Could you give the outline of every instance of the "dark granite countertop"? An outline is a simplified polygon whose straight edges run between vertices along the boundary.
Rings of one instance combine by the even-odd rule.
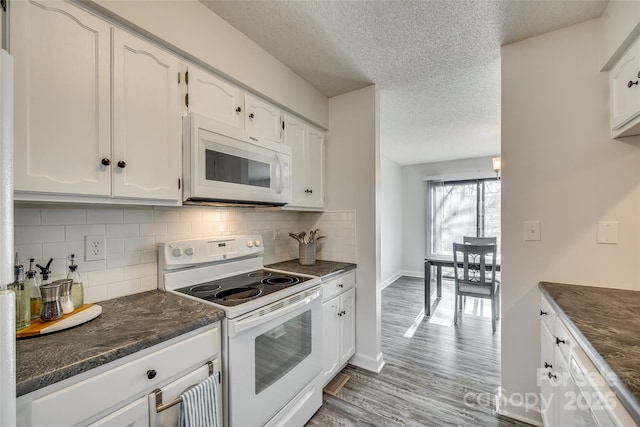
[[[303,274],[321,277],[324,281],[332,277],[357,268],[357,264],[322,260],[317,260],[314,265],[301,265],[298,259],[294,259],[265,266],[267,268],[275,269],[294,273]]]
[[[560,318],[576,337],[580,345],[605,379],[618,378],[620,381],[609,381],[609,385],[633,418],[640,424],[640,292],[635,291],[544,282],[540,282],[539,288],[550,300]]]
[[[98,318],[70,329],[46,335],[17,340],[16,353],[16,388],[17,396],[23,395],[150,347],[220,320],[224,317],[224,312],[211,306],[157,290],[100,302],[103,311]]]

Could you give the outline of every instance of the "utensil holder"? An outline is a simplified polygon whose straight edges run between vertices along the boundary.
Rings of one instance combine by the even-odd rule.
[[[316,241],[308,243],[299,243],[299,263],[302,265],[314,265],[316,262]]]

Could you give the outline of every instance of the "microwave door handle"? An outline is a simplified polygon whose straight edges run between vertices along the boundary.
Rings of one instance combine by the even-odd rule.
[[[233,322],[232,332],[234,335],[268,321],[296,310],[311,303],[311,302],[319,297],[319,291],[313,293],[306,297],[290,305],[261,316],[251,317],[247,319]]]
[[[276,177],[278,181],[277,190],[277,194],[281,194],[284,189],[284,176],[282,162],[279,155],[277,153],[275,159],[277,169],[276,170]]]

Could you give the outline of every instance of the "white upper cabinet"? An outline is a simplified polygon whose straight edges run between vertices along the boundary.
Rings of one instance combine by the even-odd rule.
[[[101,164],[101,159],[110,157],[110,24],[64,1],[41,1],[27,0],[11,2],[10,50],[15,62],[15,190],[27,192],[51,192],[84,195],[110,196],[111,168]]]
[[[126,32],[114,28],[113,47],[113,161],[113,197],[146,198],[180,200],[181,156],[182,151],[179,82],[180,60],[166,51]]]
[[[284,115],[284,143],[292,149],[292,203],[286,206],[287,209],[304,210],[322,210],[324,206],[324,133],[308,125],[304,122],[292,116]]]
[[[282,114],[279,108],[246,93],[237,87],[209,72],[204,71],[193,66],[189,66],[185,78],[188,90],[185,102],[189,113],[195,113],[214,120],[218,125],[215,130],[224,135],[248,141],[259,142],[268,141],[282,143]]]
[[[265,141],[282,142],[282,115],[280,110],[274,106],[254,97],[247,95],[245,104],[247,115],[246,129],[250,140],[256,142]]]
[[[188,92],[186,102],[189,111],[213,119],[220,124],[221,132],[231,136],[241,137],[244,133],[246,113],[244,107],[244,94],[236,87],[229,84],[210,73],[205,72],[193,66],[189,66],[185,79],[187,83]]]
[[[637,118],[640,114],[640,42],[636,41],[621,58],[610,72],[611,110],[611,126],[614,134],[623,133],[622,129],[626,129],[629,121]]]
[[[180,61],[169,53],[135,36],[115,28],[98,17],[68,2],[53,0],[25,0],[12,3],[11,16],[10,50],[15,59],[15,153],[14,160],[16,200],[83,201],[105,203],[179,204],[181,200],[180,190],[181,166],[181,136],[179,79]]]

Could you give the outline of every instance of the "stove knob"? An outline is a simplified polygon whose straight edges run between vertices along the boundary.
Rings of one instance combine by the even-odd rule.
[[[194,253],[194,248],[192,247],[186,247],[184,251],[185,254],[189,256],[193,255]]]
[[[246,243],[247,247],[251,248],[252,246],[253,248],[253,241],[247,241]]]
[[[181,256],[183,252],[181,248],[176,247],[176,248],[173,249],[172,253],[174,257],[179,257]]]
[[[259,240],[255,240],[254,244],[256,248],[257,247],[260,247],[261,245],[261,241]]]

